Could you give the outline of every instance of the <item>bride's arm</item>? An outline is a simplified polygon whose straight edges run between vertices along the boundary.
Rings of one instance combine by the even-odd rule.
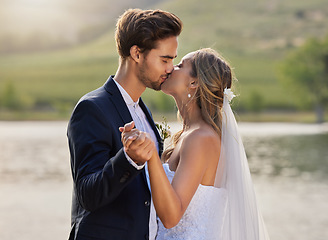
[[[156,211],[157,214],[166,228],[171,228],[178,224],[198,187],[201,183],[210,163],[210,166],[216,165],[219,158],[219,152],[220,142],[212,135],[200,130],[196,130],[184,138],[179,151],[179,163],[171,184],[168,179],[156,150],[155,144],[151,144],[152,148],[155,148],[148,162],[148,167],[153,200]],[[147,141],[143,143],[136,141],[141,135],[147,138],[151,138],[146,134],[138,131],[126,132],[121,129],[122,133],[122,142],[128,154],[132,149],[136,149],[140,151]],[[139,136],[134,136],[134,133],[138,133]],[[214,167],[214,174],[216,171],[216,167]]]
[[[214,159],[218,159],[218,147],[217,140],[212,137],[205,134],[200,131],[196,131],[185,137],[181,145],[180,152],[180,159],[179,164],[172,182],[171,184],[168,180],[159,157],[156,153],[152,155],[152,157],[148,162],[148,167],[153,200],[156,211],[157,214],[166,228],[171,228],[178,224],[189,204],[193,196],[202,180],[209,163]]]

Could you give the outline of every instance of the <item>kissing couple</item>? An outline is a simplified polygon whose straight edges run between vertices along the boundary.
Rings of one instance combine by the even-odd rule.
[[[177,57],[178,37],[182,30],[182,22],[176,15],[162,10],[151,10],[129,9],[123,13],[117,21],[115,37],[120,62],[115,75],[110,76],[103,86],[83,96],[75,107],[69,122],[67,132],[70,154],[73,183],[73,191],[70,240],[89,240],[93,239],[120,240],[140,240],[144,239],[171,240],[203,239],[210,240],[265,240],[269,239],[265,226],[258,208],[245,152],[236,121],[229,103],[235,95],[232,91],[233,75],[230,65],[213,49],[202,49],[186,54],[179,64],[174,67],[173,60]],[[173,145],[163,152],[163,142],[149,110],[140,97],[146,88],[161,90],[174,98],[183,122],[182,130],[173,136]]]

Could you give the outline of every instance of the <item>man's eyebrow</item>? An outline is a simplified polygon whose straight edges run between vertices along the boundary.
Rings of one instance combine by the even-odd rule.
[[[178,56],[176,55],[177,56],[172,56],[167,55],[163,56],[160,56],[161,58],[174,59]]]

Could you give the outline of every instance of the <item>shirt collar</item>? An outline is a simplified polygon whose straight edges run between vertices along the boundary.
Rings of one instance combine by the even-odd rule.
[[[137,101],[138,102],[134,102],[130,95],[126,92],[126,91],[117,81],[113,79],[113,80],[116,84],[125,102],[128,106],[132,106],[137,107],[139,104],[139,97]]]

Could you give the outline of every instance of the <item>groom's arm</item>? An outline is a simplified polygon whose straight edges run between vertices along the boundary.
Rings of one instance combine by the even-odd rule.
[[[115,200],[121,192],[141,171],[132,166],[127,160],[123,150],[121,146],[119,129],[110,124],[101,109],[92,101],[84,100],[78,104],[73,113],[68,128],[68,136],[71,155],[71,161],[72,173],[78,199],[83,208],[89,211],[95,210]],[[118,152],[115,151],[120,148]]]

